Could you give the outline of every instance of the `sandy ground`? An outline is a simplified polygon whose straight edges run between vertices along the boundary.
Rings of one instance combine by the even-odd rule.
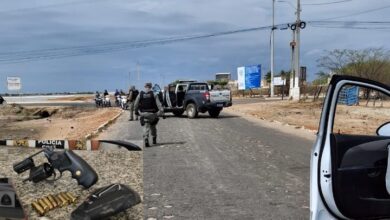
[[[306,129],[315,132],[318,130],[319,121],[321,116],[322,106],[322,102],[304,102],[282,101],[267,101],[269,102],[264,102],[245,104],[235,104],[231,107],[223,110],[227,112],[238,113],[260,119],[292,126],[296,128]],[[371,102],[367,108],[363,103],[359,106],[352,106],[338,105],[334,128],[334,132],[354,134],[375,134],[376,129],[385,122],[389,121],[390,115],[390,102],[386,102],[381,106],[373,107]]]
[[[102,108],[68,107],[43,107],[39,108],[33,107],[23,107],[16,105],[10,105],[5,107],[0,108],[0,139],[81,139],[92,132],[96,130],[99,126],[120,114],[122,110],[118,108]]]

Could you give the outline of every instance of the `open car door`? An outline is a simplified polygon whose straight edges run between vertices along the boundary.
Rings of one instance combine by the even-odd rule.
[[[389,163],[390,145],[390,87],[381,83],[355,77],[334,75],[331,81],[324,103],[316,142],[313,147],[311,157],[311,178],[310,201],[311,219],[375,219],[390,218],[390,169]]]

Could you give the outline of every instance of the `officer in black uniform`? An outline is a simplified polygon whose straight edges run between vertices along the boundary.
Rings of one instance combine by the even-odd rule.
[[[143,132],[144,146],[149,148],[149,132],[153,139],[153,144],[157,144],[157,130],[156,126],[159,120],[159,116],[162,116],[164,111],[161,103],[159,99],[157,93],[156,96],[152,90],[152,83],[145,83],[145,90],[140,92],[136,99],[134,104],[135,114],[141,116],[140,121],[142,126],[144,127]]]

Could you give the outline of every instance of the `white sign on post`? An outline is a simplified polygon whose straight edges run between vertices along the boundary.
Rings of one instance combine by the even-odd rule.
[[[286,85],[286,80],[284,79],[283,81],[282,77],[274,77],[274,85],[277,86]]]
[[[7,84],[8,90],[13,91],[17,91],[21,90],[21,78],[19,77],[7,77]]]
[[[245,90],[245,67],[239,67],[238,69],[237,67],[238,79],[238,89],[241,90]]]

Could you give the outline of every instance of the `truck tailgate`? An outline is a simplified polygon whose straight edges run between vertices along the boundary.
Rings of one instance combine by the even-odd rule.
[[[223,90],[219,91],[210,91],[210,101],[212,102],[221,103],[226,102],[230,102],[231,98],[231,92],[228,90]]]

